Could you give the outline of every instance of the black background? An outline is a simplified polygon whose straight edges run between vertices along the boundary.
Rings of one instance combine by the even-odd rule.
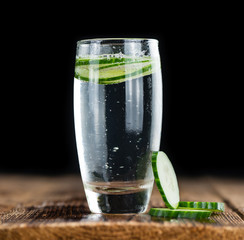
[[[2,61],[1,92],[2,144],[0,172],[5,173],[14,172],[21,173],[48,174],[79,173],[78,161],[75,143],[73,120],[73,83],[76,43],[79,39],[109,37],[135,37],[154,38],[159,39],[164,89],[164,110],[161,149],[167,153],[173,164],[177,173],[187,175],[207,174],[235,176],[243,176],[243,67],[242,36],[243,28],[238,6],[208,5],[171,6],[157,5],[148,2],[139,8],[124,4],[116,6],[116,3],[100,6],[92,6],[85,5],[81,6],[74,5],[69,8],[64,5],[62,9],[57,7],[35,5],[24,11],[18,9],[18,5],[9,9],[9,13],[3,23],[1,33],[1,55]]]

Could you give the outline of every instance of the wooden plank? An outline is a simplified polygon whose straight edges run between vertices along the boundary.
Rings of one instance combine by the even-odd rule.
[[[237,208],[240,207],[244,208],[244,178],[233,178],[229,179],[217,178],[209,177],[209,181],[213,186],[215,190],[216,191],[217,191],[219,195],[228,201],[231,202],[232,205]]]
[[[82,201],[86,202],[82,182],[80,176],[58,176],[54,177],[40,176],[4,175],[0,175],[0,206],[9,206],[17,208],[19,207],[36,206],[60,205],[70,204],[70,203],[74,204],[78,201]]]
[[[219,179],[207,177],[197,178],[179,178],[179,183],[182,200],[191,201],[224,201],[232,204],[227,204],[227,209],[225,213],[212,215],[210,219],[200,221],[185,219],[174,219],[154,218],[146,214],[105,215],[101,214],[90,214],[85,197],[83,188],[81,182],[80,176],[65,176],[53,177],[31,176],[0,176],[0,239],[9,240],[22,239],[26,240],[39,239],[50,239],[54,240],[59,239],[124,239],[149,239],[151,240],[164,238],[169,239],[228,239],[243,239],[244,233],[244,222],[240,214],[235,210],[243,207],[242,200],[239,199],[237,193],[243,186],[241,180]],[[156,186],[153,191],[150,203],[150,207],[163,207],[164,204]],[[233,197],[228,196],[227,192],[233,192]],[[236,190],[232,191],[233,185]]]
[[[234,179],[230,179],[212,178],[208,178],[211,183],[213,187],[218,194],[218,195],[222,197],[227,206],[228,206],[235,212],[244,220],[244,178]]]
[[[59,240],[71,239],[82,240],[95,240],[102,239],[107,240],[111,239],[130,240],[136,239],[143,240],[154,240],[165,239],[172,240],[170,239],[179,240],[206,240],[204,239],[213,240],[221,240],[225,239],[232,240],[239,240],[243,239],[244,233],[244,228],[230,227],[216,227],[209,225],[188,225],[182,226],[177,223],[171,222],[159,223],[151,222],[153,223],[135,222],[115,222],[112,224],[109,222],[71,222],[68,224],[62,222],[60,223],[41,224],[29,226],[27,227],[24,223],[20,226],[13,225],[5,228],[2,228],[0,232],[0,239],[9,240],[17,240],[21,239],[28,240],[32,240],[37,239],[42,240],[46,239]]]

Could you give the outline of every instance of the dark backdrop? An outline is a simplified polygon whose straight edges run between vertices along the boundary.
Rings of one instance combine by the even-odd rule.
[[[126,14],[108,12],[88,12],[81,16],[75,6],[71,7],[74,11],[43,8],[41,12],[30,11],[26,13],[19,12],[13,13],[14,19],[7,19],[2,29],[2,76],[1,80],[2,116],[2,150],[0,172],[37,173],[48,174],[71,173],[79,173],[74,134],[72,97],[73,91],[73,82],[76,42],[81,39],[107,37],[136,37],[155,38],[159,40],[164,86],[164,110],[161,149],[166,152],[172,161],[177,173],[190,175],[203,174],[243,175],[242,163],[243,155],[243,76],[242,72],[243,64],[241,49],[242,45],[240,17],[237,7],[219,6],[214,8],[210,6],[177,7],[166,8],[162,5],[160,9],[155,6],[151,9],[147,9],[151,14],[146,14],[141,10],[138,15],[124,10]]]

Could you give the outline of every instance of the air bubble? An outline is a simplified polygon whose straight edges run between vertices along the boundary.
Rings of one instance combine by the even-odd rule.
[[[109,60],[111,57],[109,54],[103,56],[105,57]]]
[[[105,165],[105,169],[108,169],[109,167],[107,162]]]
[[[122,52],[119,52],[118,56],[119,54],[119,58],[123,58],[124,54],[123,56]]]
[[[118,147],[114,147],[113,150],[113,152],[118,152],[116,151],[120,148]]]

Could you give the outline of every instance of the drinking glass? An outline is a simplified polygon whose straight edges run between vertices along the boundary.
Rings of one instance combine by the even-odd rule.
[[[74,113],[76,142],[82,179],[89,208],[94,213],[133,213],[146,212],[151,195],[154,179],[151,164],[151,155],[153,151],[158,151],[160,146],[162,118],[162,81],[158,41],[153,39],[126,38],[128,39],[92,39],[77,41],[74,87]]]

